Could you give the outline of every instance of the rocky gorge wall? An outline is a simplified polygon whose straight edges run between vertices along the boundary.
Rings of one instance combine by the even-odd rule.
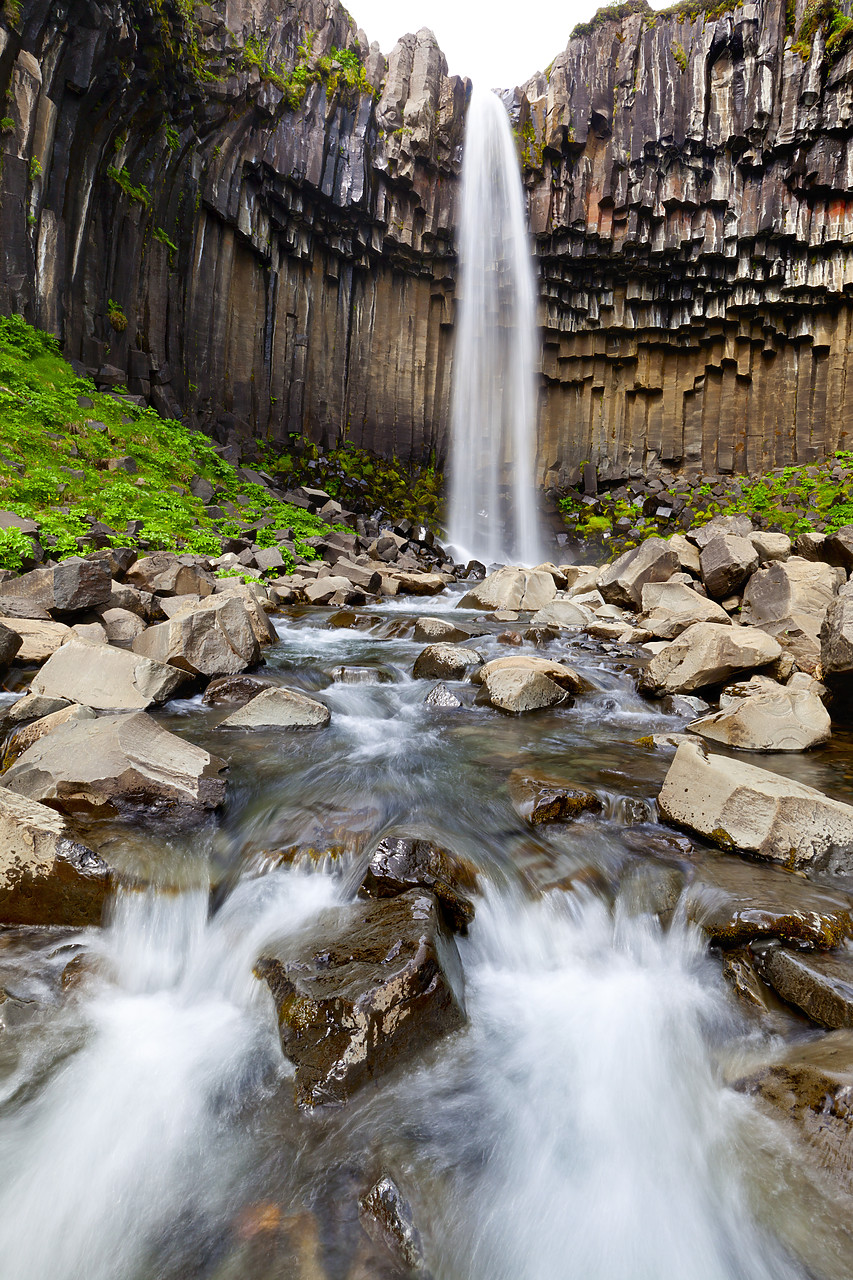
[[[221,439],[236,431],[280,439],[299,431],[325,444],[341,438],[413,459],[446,456],[455,292],[453,230],[468,83],[451,76],[430,32],[405,37],[386,59],[334,0],[221,0],[209,7],[186,0],[27,0],[17,17],[8,0],[0,35],[0,86],[6,90],[0,194],[0,305],[60,334],[69,355],[144,394],[164,413],[186,412]],[[546,486],[563,486],[587,459],[611,477],[663,466],[725,472],[807,461],[853,441],[853,392],[846,375],[853,303],[853,54],[829,0],[788,11],[781,0],[657,16],[635,0],[580,30],[545,73],[506,97],[519,136],[540,273],[543,350],[538,471]]]

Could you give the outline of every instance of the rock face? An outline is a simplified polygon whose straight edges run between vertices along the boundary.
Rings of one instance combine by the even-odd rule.
[[[680,636],[654,657],[641,676],[641,689],[654,695],[689,693],[719,684],[735,675],[765,666],[780,656],[782,648],[775,640],[757,628],[738,627],[703,621],[690,626]]]
[[[657,801],[664,819],[694,830],[722,848],[740,850],[794,868],[804,866],[847,872],[853,868],[853,807],[827,797],[817,790],[746,763],[710,754],[700,745],[687,742],[679,745]]]
[[[29,799],[4,786],[0,790],[0,923],[81,927],[100,923],[103,906],[112,885],[111,870],[100,857],[74,839],[63,817],[53,809]]]
[[[100,813],[182,820],[219,807],[225,797],[224,762],[164,730],[144,712],[128,715],[115,715],[65,725],[32,745],[3,776],[6,787],[32,800],[46,802],[69,813]]]
[[[221,433],[239,427],[283,440],[293,430],[327,441],[349,430],[355,443],[406,456],[446,455],[453,312],[453,229],[467,84],[451,76],[430,32],[405,35],[385,59],[336,1],[298,0],[273,19],[262,1],[194,8],[137,2],[132,15],[112,0],[96,9],[73,0],[58,19],[48,0],[31,0],[20,32],[4,23],[0,80],[13,130],[4,142],[0,304],[62,334],[68,352],[94,369],[108,361],[134,390]],[[725,472],[808,460],[842,445],[853,421],[853,390],[844,378],[853,256],[847,241],[847,98],[853,52],[828,50],[824,25],[808,40],[809,58],[793,47],[806,4],[797,0],[789,33],[780,0],[661,17],[637,4],[554,37],[553,64],[507,99],[523,145],[531,225],[536,238],[544,328],[538,467],[551,484],[574,480],[586,459],[610,476],[665,463]],[[359,54],[357,83],[331,69],[336,48]],[[107,299],[124,307],[127,329],[111,329]]]
[[[32,681],[31,693],[53,698],[74,701],[101,711],[145,709],[154,703],[165,702],[187,678],[187,672],[111,646],[99,647],[96,663],[92,659],[92,647],[77,641],[65,644],[55,652]]]
[[[461,969],[454,943],[442,924],[434,896],[422,890],[412,890],[391,899],[351,907],[339,929],[332,926],[294,955],[265,954],[257,963],[256,974],[267,981],[277,1006],[282,1049],[296,1067],[296,1098],[305,1107],[344,1102],[358,1086],[405,1061],[465,1021],[461,1003]]]

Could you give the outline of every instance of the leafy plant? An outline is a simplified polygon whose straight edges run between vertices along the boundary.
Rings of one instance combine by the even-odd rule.
[[[146,207],[150,204],[151,196],[150,192],[144,184],[134,185],[126,165],[120,169],[115,166],[110,166],[107,170],[107,176],[117,183],[126,196],[132,201],[137,202]]]
[[[109,298],[108,305],[108,316],[111,327],[117,332],[124,332],[128,326],[128,320],[121,306],[113,300]]]
[[[41,162],[37,157],[33,156],[30,160],[29,167],[29,177],[31,182],[34,182],[38,177],[42,176],[43,172]]]

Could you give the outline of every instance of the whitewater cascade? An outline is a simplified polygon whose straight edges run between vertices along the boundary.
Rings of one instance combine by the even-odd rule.
[[[536,345],[536,291],[517,151],[506,111],[495,93],[474,90],[468,112],[463,163],[461,214],[458,241],[461,297],[454,358],[450,463],[449,540],[460,555],[473,556],[488,564],[494,561],[533,564],[542,561],[534,481],[536,406],[535,367]]]

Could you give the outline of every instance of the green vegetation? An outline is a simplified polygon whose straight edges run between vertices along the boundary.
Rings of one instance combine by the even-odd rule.
[[[146,207],[150,204],[151,194],[145,185],[134,185],[126,165],[120,169],[115,166],[110,166],[107,170],[108,177],[115,181],[127,197],[132,201],[137,202]]]
[[[810,0],[805,10],[792,50],[799,53],[805,62],[811,57],[814,38],[822,29],[827,35],[825,50],[827,60],[830,66],[853,46],[853,20],[843,12],[837,0]],[[793,20],[788,27],[789,34],[793,34]]]
[[[7,134],[13,133],[15,129],[15,122],[13,118],[8,116],[0,117],[0,133]]]
[[[215,81],[216,76],[207,69],[200,44],[200,26],[196,0],[152,0],[151,7],[159,24],[161,48],[153,52],[155,68],[162,76],[165,69],[162,54],[166,53],[172,66],[185,72],[190,80],[197,82]]]
[[[163,245],[169,250],[170,264],[172,263],[174,254],[178,252],[177,246],[169,237],[164,228],[157,226],[153,233],[153,238]]]
[[[33,156],[30,160],[29,167],[29,177],[31,182],[34,182],[37,178],[41,176],[43,172],[41,163],[37,157]]]
[[[524,168],[541,169],[544,149],[544,143],[537,140],[535,128],[532,121],[528,120],[520,130],[514,129],[515,138],[521,162]]]
[[[112,299],[108,300],[108,317],[110,324],[114,331],[119,332],[124,332],[128,326],[128,321],[122,307]]]
[[[2,5],[0,5],[0,10],[8,25],[13,28],[18,28],[21,17],[21,0],[2,0]]]
[[[686,500],[687,510],[692,513],[688,527],[700,526],[717,515],[745,514],[761,526],[787,533],[794,538],[802,533],[814,531],[832,532],[853,522],[853,452],[838,451],[823,463],[783,468],[761,477],[732,477],[727,481],[728,495],[716,498],[708,484],[700,484],[691,491],[670,489],[659,494],[660,506],[666,507],[670,498],[677,495]],[[579,494],[571,492],[558,502],[568,527],[580,540],[613,536],[613,549],[623,550],[653,535],[666,536],[675,531],[670,521],[643,515],[643,495],[629,501],[602,492],[593,507],[585,504]]]
[[[679,0],[667,9],[654,11],[645,0],[622,0],[622,2],[608,5],[597,11],[591,20],[576,25],[572,32],[572,38],[591,35],[596,29],[608,23],[621,22],[624,18],[640,13],[645,27],[654,28],[659,20],[674,19],[693,22],[701,17],[705,21],[714,21],[722,15],[742,6],[743,0]]]
[[[688,62],[687,54],[682,44],[678,43],[673,45],[671,50],[673,58],[683,74],[686,73]]]
[[[262,79],[275,85],[283,94],[288,107],[295,111],[301,104],[311,83],[325,83],[328,98],[343,86],[360,94],[378,95],[368,80],[357,50],[332,48],[329,54],[320,56],[312,61],[313,32],[308,32],[305,43],[298,46],[296,63],[290,72],[270,60],[268,48],[259,37],[253,36],[248,39],[242,53],[243,66],[257,66]]]
[[[262,454],[266,470],[280,479],[280,483],[289,488],[300,486],[321,487],[348,509],[368,514],[381,509],[393,519],[410,518],[437,528],[441,504],[442,476],[431,463],[421,466],[406,463],[396,458],[386,459],[346,442],[323,454],[316,444],[294,434],[286,453],[272,445],[267,445]]]
[[[164,129],[166,144],[170,151],[177,152],[180,148],[180,138],[177,130],[172,125],[166,125]]]
[[[301,540],[328,531],[329,526],[300,508],[277,501],[260,485],[240,481],[233,466],[221,459],[207,437],[119,397],[96,391],[92,383],[78,378],[60,354],[55,339],[27,325],[19,316],[0,318],[0,419],[4,424],[0,452],[0,508],[39,522],[42,542],[53,558],[61,558],[87,548],[91,530],[87,515],[115,530],[114,544],[220,554],[222,537],[242,536],[267,515],[274,521],[250,536],[259,545],[273,545],[275,530],[293,528],[300,553],[311,559],[314,554]],[[0,531],[0,567],[18,569],[33,547],[19,530]],[[222,518],[211,516],[189,490],[189,482],[198,474],[214,485],[218,505],[232,503],[238,514]],[[133,459],[128,469],[116,468],[116,459]],[[289,568],[293,559],[281,549]]]

